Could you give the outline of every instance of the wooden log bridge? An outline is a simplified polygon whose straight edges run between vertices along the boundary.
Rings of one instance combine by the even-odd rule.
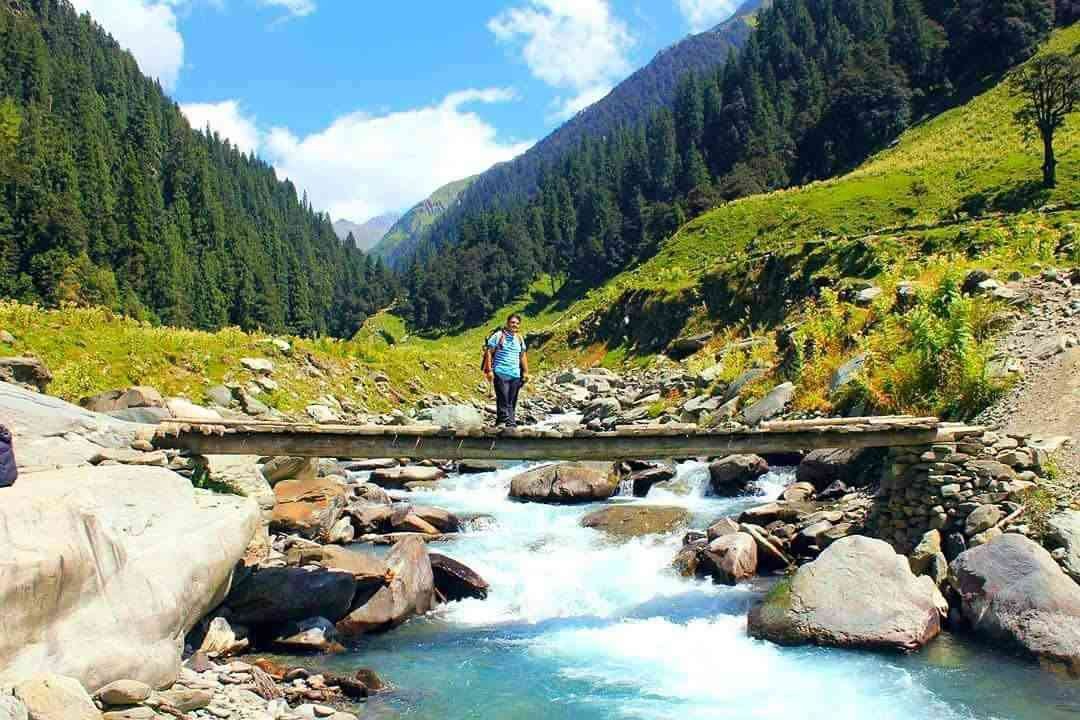
[[[408,457],[417,460],[607,460],[709,457],[743,453],[782,453],[827,448],[861,448],[923,445],[954,440],[959,436],[983,432],[983,428],[944,423],[935,418],[897,416],[768,422],[754,429],[720,430],[680,424],[620,426],[609,432],[594,432],[576,427],[572,430],[540,427],[507,430],[442,428],[430,425],[376,426],[300,424],[235,421],[212,422],[175,420],[159,425],[152,442],[160,449],[179,449],[206,455],[216,454],[356,458]]]

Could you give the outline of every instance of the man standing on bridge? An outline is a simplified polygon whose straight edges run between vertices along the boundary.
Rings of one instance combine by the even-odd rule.
[[[516,428],[516,409],[519,393],[522,386],[527,381],[528,367],[525,342],[520,332],[521,320],[520,315],[514,314],[507,319],[506,326],[490,336],[485,345],[483,363],[483,371],[487,379],[493,383],[496,396],[497,412],[496,427]]]

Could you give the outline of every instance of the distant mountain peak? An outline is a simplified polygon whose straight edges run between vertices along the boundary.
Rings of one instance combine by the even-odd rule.
[[[339,219],[333,223],[334,231],[342,241],[346,240],[350,232],[351,232],[358,248],[366,252],[376,245],[386,233],[401,217],[400,213],[391,211],[377,216],[360,223],[345,219]]]

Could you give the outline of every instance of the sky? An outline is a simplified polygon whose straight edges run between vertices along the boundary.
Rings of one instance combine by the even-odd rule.
[[[246,152],[254,152],[307,193],[315,208],[358,223],[389,211],[403,212],[448,182],[472,175],[517,155],[610,90],[618,82],[689,33],[707,29],[729,17],[740,0],[348,0],[72,0],[135,56],[143,72],[158,79],[197,130],[209,127]]]

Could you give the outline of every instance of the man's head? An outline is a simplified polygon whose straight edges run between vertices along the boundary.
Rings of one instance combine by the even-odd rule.
[[[521,323],[521,315],[513,314],[508,317],[506,324],[506,329],[515,334],[520,331]]]

